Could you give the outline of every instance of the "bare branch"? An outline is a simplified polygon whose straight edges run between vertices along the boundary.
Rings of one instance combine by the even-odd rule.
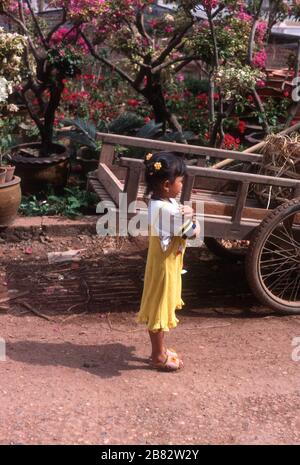
[[[270,128],[268,124],[265,111],[264,106],[255,88],[252,91],[255,101],[257,107],[263,117],[263,121],[262,123],[263,127],[267,134],[271,133],[270,132]]]
[[[225,5],[224,4],[220,4],[216,10],[215,9],[214,13],[211,14],[211,18],[214,19],[225,7]]]
[[[154,74],[162,70],[163,69],[168,67],[175,63],[180,62],[185,62],[184,65],[194,60],[198,59],[200,58],[196,55],[192,56],[181,57],[176,59],[170,60],[167,62],[163,63],[160,65],[155,67],[151,69],[152,74]]]
[[[218,67],[219,65],[218,48],[216,36],[215,31],[214,23],[213,23],[211,14],[208,10],[207,13],[207,15],[211,33],[212,38],[213,42],[214,57],[215,61],[215,66]]]
[[[149,35],[146,31],[144,21],[144,11],[143,11],[146,5],[143,5],[141,9],[139,10],[138,11],[136,15],[136,26],[141,35],[145,38],[151,43],[152,41],[151,37]]]
[[[261,11],[263,3],[263,0],[260,0],[256,14],[254,16],[251,28],[250,37],[249,35],[248,52],[248,61],[250,65],[251,63],[253,54],[254,42],[255,35],[257,26],[258,25],[258,21]]]
[[[37,18],[29,0],[26,0],[26,3],[28,7],[32,17],[34,23],[37,29],[38,33],[45,48],[46,49],[48,49],[48,45],[46,41],[45,37],[41,29]]]
[[[169,54],[177,47],[181,44],[183,38],[188,31],[193,25],[195,20],[191,20],[191,21],[179,34],[175,34],[167,46],[162,52],[158,58],[154,61],[153,65],[156,66],[162,64]]]
[[[125,80],[132,86],[135,88],[135,84],[133,79],[126,73],[121,69],[105,58],[100,56],[95,50],[91,42],[90,41],[82,31],[80,31],[80,33],[82,37],[85,41],[87,45],[92,56],[109,67],[111,69],[115,71]]]

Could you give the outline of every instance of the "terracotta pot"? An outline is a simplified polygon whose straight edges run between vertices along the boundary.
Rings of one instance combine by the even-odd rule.
[[[8,182],[4,184],[0,184],[0,227],[7,226],[13,222],[17,215],[18,210],[21,202],[21,194],[20,181],[21,181],[19,177],[14,176],[12,181]]]
[[[0,167],[0,184],[4,184],[5,183],[6,175],[6,168],[2,167]]]
[[[5,182],[10,182],[13,178],[15,170],[15,166],[11,165],[4,165],[0,168],[4,168],[6,169],[6,173]]]
[[[47,157],[37,157],[24,155],[26,154],[21,152],[27,149],[39,149],[41,144],[39,143],[29,143],[16,146],[11,150],[12,162],[16,168],[15,174],[21,178],[21,182],[22,192],[26,194],[31,194],[39,192],[45,189],[46,185],[48,184],[56,188],[65,186],[67,182],[70,170],[70,163],[69,154],[66,148],[59,144],[53,144],[52,148],[53,154]]]

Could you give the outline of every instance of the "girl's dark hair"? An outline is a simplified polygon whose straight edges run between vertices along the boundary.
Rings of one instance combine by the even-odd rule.
[[[152,153],[147,154],[144,160],[145,166],[145,178],[146,186],[145,197],[152,193],[158,190],[161,183],[168,180],[172,183],[175,181],[176,177],[184,176],[186,172],[186,166],[184,161],[182,157],[177,155],[172,152],[160,152],[151,154]]]

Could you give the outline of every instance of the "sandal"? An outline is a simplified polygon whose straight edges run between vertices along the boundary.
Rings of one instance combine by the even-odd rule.
[[[183,368],[183,364],[181,360],[177,356],[173,356],[167,355],[165,361],[163,362],[155,363],[155,364],[151,362],[150,365],[153,368],[163,371],[176,371],[182,368]]]
[[[178,356],[177,352],[173,349],[171,348],[167,348],[166,351],[166,355],[168,355],[172,357],[178,357]],[[152,359],[151,355],[149,358],[150,362]]]

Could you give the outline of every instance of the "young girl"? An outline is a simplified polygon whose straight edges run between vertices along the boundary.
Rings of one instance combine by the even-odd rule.
[[[164,333],[177,326],[178,320],[175,315],[175,310],[181,309],[184,303],[181,297],[181,276],[184,254],[186,246],[186,239],[198,237],[200,232],[200,226],[195,217],[192,208],[178,204],[175,199],[181,191],[184,176],[186,172],[186,167],[183,159],[170,152],[161,152],[159,153],[146,155],[145,164],[146,195],[152,194],[148,207],[149,239],[149,246],[144,281],[144,286],[140,309],[137,318],[138,322],[147,324],[152,347],[152,352],[150,364],[154,368],[172,371],[182,368],[183,364],[174,350],[166,348],[164,344]]]

